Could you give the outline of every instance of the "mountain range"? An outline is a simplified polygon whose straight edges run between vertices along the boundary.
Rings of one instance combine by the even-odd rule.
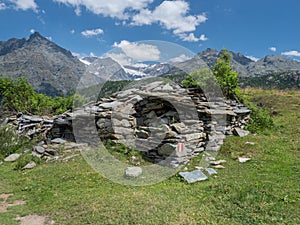
[[[73,56],[71,52],[57,45],[38,33],[34,33],[26,40],[25,38],[21,39],[12,38],[7,41],[0,42],[0,76],[15,78],[26,76],[28,81],[32,84],[36,91],[51,95],[55,95],[66,94],[76,86],[85,69],[79,59]]]
[[[49,95],[55,95],[68,94],[76,88],[81,79],[80,85],[85,87],[110,80],[130,80],[161,76],[165,74],[171,75],[180,71],[190,72],[191,68],[211,67],[220,55],[220,51],[209,48],[190,59],[183,62],[173,63],[159,63],[148,65],[144,64],[138,65],[122,65],[110,58],[105,58],[89,57],[79,58],[75,56],[69,51],[59,46],[41,35],[35,31],[28,39],[24,38],[21,39],[13,38],[6,41],[0,41],[0,76],[14,78],[25,76],[37,91]],[[232,65],[234,69],[242,77],[253,77],[276,73],[296,71],[300,71],[300,62],[292,59],[277,55],[267,56],[257,61],[254,61],[240,53],[231,52],[232,56]]]

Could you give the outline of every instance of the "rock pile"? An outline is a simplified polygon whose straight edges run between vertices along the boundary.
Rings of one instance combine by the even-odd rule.
[[[122,143],[138,151],[143,152],[144,157],[153,162],[173,167],[176,167],[187,162],[192,158],[204,150],[217,152],[220,148],[226,135],[238,134],[242,133],[243,129],[249,120],[251,111],[243,105],[231,100],[225,100],[222,98],[216,98],[211,101],[202,93],[200,89],[184,89],[177,85],[165,83],[161,81],[157,81],[137,88],[131,88],[120,92],[106,98],[102,98],[96,103],[88,105],[79,112],[74,112],[73,128],[76,138],[82,141],[93,142],[90,137],[97,134],[105,144],[108,140],[118,143]]]
[[[175,84],[171,84],[160,81],[156,81],[139,87],[134,87],[117,93],[109,97],[102,98],[96,102],[85,105],[83,108],[68,112],[54,118],[20,115],[15,118],[5,119],[4,124],[11,122],[18,126],[19,133],[23,133],[30,137],[36,134],[42,134],[46,142],[58,138],[91,144],[96,144],[101,139],[104,144],[109,140],[116,143],[121,143],[143,153],[144,157],[153,162],[173,167],[184,164],[205,150],[217,152],[220,148],[226,135],[247,135],[243,129],[249,120],[251,111],[246,107],[234,101],[221,98],[207,98],[200,89],[184,89]],[[35,152],[44,151],[35,148]],[[49,155],[53,154],[45,150]]]
[[[88,147],[87,144],[81,143],[68,142],[62,139],[58,138],[52,140],[50,144],[46,144],[43,142],[37,144],[39,145],[33,146],[32,153],[32,155],[46,160],[46,162],[59,161],[66,161],[75,157],[79,155],[81,151],[85,150]]]
[[[46,142],[50,142],[53,139],[58,138],[62,138],[69,141],[75,141],[74,136],[72,132],[72,120],[71,115],[67,112],[61,115],[52,117],[46,116],[36,116],[24,115],[21,113],[13,117],[6,118],[2,123],[1,126],[4,126],[8,124],[12,124],[16,126],[18,130],[18,134],[24,135],[30,138],[32,138],[37,135],[41,135]]]

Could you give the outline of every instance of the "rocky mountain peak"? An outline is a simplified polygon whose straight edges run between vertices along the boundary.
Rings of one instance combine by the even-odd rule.
[[[271,55],[264,57],[262,60],[265,62],[269,62],[273,63],[278,62],[286,62],[292,60],[290,59],[289,59],[283,56],[275,55]]]
[[[0,71],[2,71],[1,76],[9,77],[14,79],[22,76],[26,76],[28,81],[32,84],[35,90],[50,95],[57,95],[66,94],[75,88],[80,77],[84,72],[85,69],[83,64],[67,50],[57,45],[53,42],[44,37],[39,33],[35,31],[27,40],[26,38],[18,39],[14,38],[0,43]]]
[[[205,55],[217,55],[219,53],[218,50],[211,48],[207,48],[207,49],[200,53],[200,54],[204,56]]]
[[[29,40],[29,41],[36,40],[46,40],[44,39],[48,40],[46,38],[42,36],[39,32],[34,32],[34,33],[30,35]]]
[[[232,59],[245,66],[250,64],[250,63],[254,62],[254,61],[240,53],[235,53],[231,51],[230,52],[232,55]]]
[[[36,32],[32,34],[31,34],[29,38],[26,42],[25,45],[30,46],[34,46],[47,45],[51,45],[52,43],[55,44],[48,39],[42,36],[40,33]]]
[[[26,40],[25,38],[20,39],[14,38],[12,38],[7,41],[0,41],[0,56],[3,55],[4,55],[21,47],[25,44]]]
[[[258,76],[265,75],[273,73],[278,73],[292,71],[300,71],[300,62],[296,61],[296,60],[277,55],[271,55],[263,58],[254,63],[248,64],[250,65],[246,68],[249,72],[250,76]]]

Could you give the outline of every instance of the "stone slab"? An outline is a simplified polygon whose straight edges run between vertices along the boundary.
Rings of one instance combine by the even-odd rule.
[[[188,183],[194,183],[198,181],[203,181],[208,179],[208,177],[203,173],[199,170],[195,170],[191,172],[180,172],[179,175],[183,177]]]

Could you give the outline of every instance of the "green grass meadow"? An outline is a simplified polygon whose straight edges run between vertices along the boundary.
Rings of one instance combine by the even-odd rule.
[[[225,169],[219,170],[217,177],[210,177],[209,180],[192,184],[187,184],[177,175],[154,185],[137,187],[131,186],[124,186],[114,183],[95,172],[85,161],[82,157],[78,157],[73,161],[41,164],[31,170],[22,171],[14,170],[16,163],[3,163],[0,167],[0,193],[13,193],[8,202],[22,200],[27,201],[25,205],[9,207],[7,212],[0,212],[0,225],[19,224],[15,219],[17,215],[22,216],[33,214],[44,215],[52,219],[59,225],[70,224],[74,225],[91,224],[223,224],[300,224],[300,107],[300,91],[283,92],[274,90],[273,91],[256,90],[247,90],[248,97],[254,102],[264,107],[274,115],[275,127],[271,130],[267,130],[259,134],[251,134],[243,138],[231,136],[227,138],[217,158],[226,160]],[[247,156],[252,159],[244,164],[237,161],[238,156]],[[193,168],[201,159],[195,158],[188,167]],[[254,142],[254,145],[248,145],[244,142]]]

